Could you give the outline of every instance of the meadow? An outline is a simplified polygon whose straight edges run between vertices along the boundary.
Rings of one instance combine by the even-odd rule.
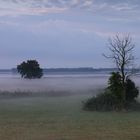
[[[140,112],[128,112],[124,111],[120,112],[96,112],[84,111],[82,108],[83,102],[89,98],[94,94],[96,94],[101,91],[95,88],[97,86],[93,86],[93,89],[88,91],[84,91],[82,87],[78,89],[72,90],[57,89],[54,91],[30,92],[23,92],[19,91],[11,93],[9,92],[0,92],[0,140],[125,140],[140,140]]]

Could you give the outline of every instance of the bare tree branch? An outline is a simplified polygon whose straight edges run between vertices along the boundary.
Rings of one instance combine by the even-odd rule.
[[[122,36],[116,35],[112,38],[109,38],[108,43],[108,47],[111,53],[109,56],[105,55],[102,55],[109,59],[111,59],[114,63],[115,61],[116,67],[117,67],[120,74],[121,74],[122,80],[122,84],[125,89],[125,82],[128,76],[129,78],[130,74],[131,76],[130,67],[133,66],[134,61],[133,50],[135,46],[135,44],[133,44],[131,36],[129,34],[125,36]],[[127,71],[125,70],[128,69]]]

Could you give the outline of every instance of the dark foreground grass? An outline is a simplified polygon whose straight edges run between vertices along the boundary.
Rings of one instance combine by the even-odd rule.
[[[140,112],[90,112],[82,110],[82,101],[83,101],[89,98],[89,95],[72,95],[70,96],[60,96],[62,97],[54,96],[55,97],[46,96],[14,98],[7,98],[0,99],[0,140],[125,140],[140,140]]]

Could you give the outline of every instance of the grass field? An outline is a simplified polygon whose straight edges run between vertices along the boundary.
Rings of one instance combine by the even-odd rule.
[[[0,140],[125,140],[140,140],[140,112],[88,112],[82,110],[82,101],[86,100],[90,95],[78,94],[77,95],[63,96],[51,96],[53,97],[47,96],[40,96],[16,98],[6,98],[0,99]]]

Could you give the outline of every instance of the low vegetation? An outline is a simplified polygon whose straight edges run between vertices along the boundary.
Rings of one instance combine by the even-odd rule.
[[[117,110],[115,111],[124,110],[129,110],[134,109],[134,106],[138,108],[138,106],[140,107],[139,103],[136,100],[137,96],[138,98],[139,91],[135,84],[132,80],[128,79],[126,80],[125,85],[126,94],[125,95],[125,102],[123,96],[123,90],[120,79],[121,79],[121,75],[117,72],[113,72],[110,78],[109,79],[108,86],[103,93],[97,95],[93,97],[86,101],[84,105],[84,109],[91,110],[106,111],[110,111]],[[139,109],[140,111],[140,108]]]

